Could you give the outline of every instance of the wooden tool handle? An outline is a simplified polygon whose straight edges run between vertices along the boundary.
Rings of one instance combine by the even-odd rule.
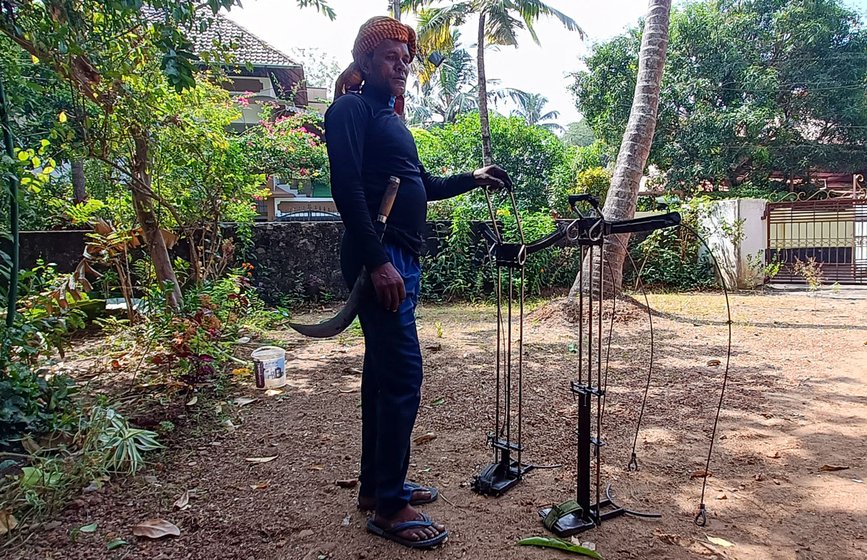
[[[400,184],[400,178],[390,175],[387,187],[382,199],[377,219],[378,222],[385,224],[392,209]]]

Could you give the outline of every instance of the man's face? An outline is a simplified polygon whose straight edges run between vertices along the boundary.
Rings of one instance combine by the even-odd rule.
[[[365,74],[365,80],[371,85],[378,89],[391,92],[392,96],[400,96],[405,93],[408,74],[411,58],[406,44],[392,39],[386,39],[378,46],[362,66]]]

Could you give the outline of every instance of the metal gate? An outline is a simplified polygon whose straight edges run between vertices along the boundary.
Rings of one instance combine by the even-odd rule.
[[[766,252],[766,263],[779,261],[782,266],[774,281],[782,282],[805,282],[805,277],[795,271],[797,262],[809,263],[814,260],[821,269],[822,282],[837,282],[842,284],[867,283],[867,198],[841,197],[822,200],[800,200],[789,202],[769,202],[767,208],[768,246]]]

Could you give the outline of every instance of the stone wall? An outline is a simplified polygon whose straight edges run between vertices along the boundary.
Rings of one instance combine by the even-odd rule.
[[[55,263],[60,272],[72,272],[81,260],[88,231],[78,230],[63,230],[61,231],[26,231],[20,233],[20,257],[21,269],[28,269],[33,267],[39,258],[48,263]],[[11,248],[8,240],[3,238],[2,250],[8,254]]]
[[[332,298],[345,298],[348,292],[340,271],[339,256],[340,241],[344,230],[342,222],[279,222],[257,223],[252,226],[253,249],[244,257],[254,265],[253,283],[259,290],[261,296],[270,304],[297,303],[301,301],[315,301]],[[25,269],[33,267],[38,257],[56,264],[59,272],[70,272],[81,261],[87,231],[48,231],[44,232],[22,232],[21,237],[21,268]],[[426,243],[423,251],[425,255],[436,256],[450,229],[450,222],[428,222],[425,234]],[[471,231],[479,239],[476,257],[480,264],[486,253],[486,247],[479,237],[479,224],[474,224]],[[185,244],[180,243],[171,253],[186,259],[188,254]]]
[[[348,293],[340,271],[339,260],[339,247],[344,228],[342,222],[270,222],[254,224],[252,228],[253,249],[246,257],[255,266],[253,282],[265,300],[276,305],[283,300],[316,300],[345,297]],[[55,263],[60,273],[72,272],[81,260],[87,231],[47,231],[21,232],[21,269],[32,268],[40,258],[47,262]],[[443,237],[448,234],[449,224],[445,222],[430,222],[427,228],[425,253],[437,254]],[[173,252],[176,256],[187,257],[185,245],[180,244]],[[9,250],[8,241],[1,246],[5,252]]]

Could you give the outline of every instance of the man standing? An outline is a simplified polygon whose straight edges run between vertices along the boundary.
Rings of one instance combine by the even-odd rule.
[[[334,102],[325,115],[325,133],[331,171],[332,193],[346,228],[341,247],[341,267],[348,285],[352,286],[363,265],[370,272],[375,294],[359,304],[359,316],[365,340],[365,350],[362,383],[362,450],[358,507],[375,511],[367,526],[372,533],[413,548],[428,548],[446,541],[447,530],[412,506],[435,501],[437,490],[406,482],[411,435],[419,406],[423,364],[414,320],[420,279],[419,254],[423,244],[422,231],[426,221],[426,202],[456,196],[479,186],[499,189],[512,187],[508,174],[497,166],[489,166],[469,173],[443,178],[431,176],[420,163],[414,139],[401,118],[409,67],[416,54],[415,30],[389,17],[374,17],[361,27],[353,48],[354,63],[338,78]],[[400,177],[401,182],[384,237],[381,242],[373,224],[390,176]]]

